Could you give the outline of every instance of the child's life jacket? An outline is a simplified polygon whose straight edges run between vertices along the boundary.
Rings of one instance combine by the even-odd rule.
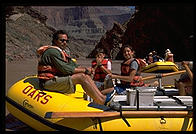
[[[96,81],[104,82],[104,80],[107,74],[99,67],[98,66],[95,70],[95,72],[93,80]],[[101,63],[107,70],[107,63],[110,61],[111,62],[109,59],[104,59]],[[97,64],[96,60],[93,60],[92,63],[92,67],[94,68]]]
[[[131,71],[130,66],[130,64],[134,61],[136,61],[138,65],[138,69],[135,76],[134,77],[132,82],[128,82],[124,81],[121,80],[121,83],[124,84],[128,84],[132,87],[140,87],[145,86],[145,85],[142,79],[141,73],[142,67],[146,66],[146,62],[142,59],[138,59],[134,58],[132,59],[128,59],[130,60],[125,61],[122,63],[121,64],[121,75],[124,76],[129,76],[130,74],[130,69]]]

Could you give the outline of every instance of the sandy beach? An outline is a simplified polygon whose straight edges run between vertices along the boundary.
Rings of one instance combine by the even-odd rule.
[[[11,63],[6,61],[6,90],[5,94],[7,94],[8,89],[15,83],[26,76],[33,75],[37,74],[37,60],[35,59],[31,59],[27,61],[23,61],[11,62]],[[173,85],[174,83],[174,79],[178,79],[180,75],[172,75],[174,76],[163,77],[162,79],[162,83],[165,85]],[[115,73],[120,73],[120,63],[123,61],[115,60],[113,61],[112,62],[112,72]],[[78,59],[77,62],[80,65],[85,67],[89,67],[91,64],[92,59]],[[143,77],[151,75],[155,75],[151,73],[142,73],[142,75]],[[155,81],[155,79],[153,80],[145,81],[148,82],[146,83]],[[6,108],[6,117],[9,113]],[[6,131],[11,131],[7,129],[6,129]]]

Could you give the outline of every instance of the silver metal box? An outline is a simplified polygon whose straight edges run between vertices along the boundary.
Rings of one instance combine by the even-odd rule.
[[[139,106],[153,106],[154,97],[155,91],[156,93],[156,88],[142,87],[138,87],[134,89],[126,89],[127,93],[127,104],[131,106],[135,106],[137,105],[137,101],[140,101],[139,102]],[[139,99],[137,100],[137,96],[136,91],[138,91],[138,95]]]

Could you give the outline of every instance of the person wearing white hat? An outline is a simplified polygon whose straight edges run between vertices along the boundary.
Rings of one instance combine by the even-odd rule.
[[[165,61],[169,61],[174,62],[173,54],[171,53],[170,49],[166,49],[165,54]]]
[[[171,53],[170,49],[166,49],[165,53],[166,52],[167,52]]]

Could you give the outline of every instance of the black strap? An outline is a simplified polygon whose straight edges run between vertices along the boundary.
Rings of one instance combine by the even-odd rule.
[[[183,106],[188,106],[186,105],[178,98],[171,95],[168,95],[168,97],[173,99],[179,104]]]
[[[192,110],[192,106],[189,106],[185,104],[178,98],[171,95],[168,95],[168,97],[174,99],[177,103],[178,104],[183,105],[181,106],[186,106],[186,110]]]
[[[136,96],[137,106],[137,110],[139,110],[139,92],[137,88],[136,91]]]
[[[158,107],[157,110],[158,111],[160,111],[160,107],[159,103],[161,102],[154,102],[154,104]]]
[[[97,120],[98,118],[98,122],[100,127],[100,131],[104,131],[103,130],[100,118],[98,116]]]
[[[120,110],[119,108],[120,112],[120,116],[127,125],[128,127],[132,127],[131,126],[124,116],[122,114],[122,109],[120,104]]]

